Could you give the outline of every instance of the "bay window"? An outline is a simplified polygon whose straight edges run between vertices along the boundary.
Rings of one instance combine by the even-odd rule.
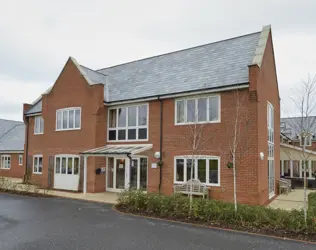
[[[214,186],[220,186],[220,158],[216,156],[200,156],[196,159],[195,157],[185,156],[179,156],[175,158],[174,173],[174,183],[181,184],[188,181],[192,178],[193,179],[197,179],[203,183],[207,185]]]
[[[66,108],[64,109],[60,109],[56,111],[56,129],[57,131],[68,130],[77,130],[81,128],[81,108]]]
[[[214,96],[207,96],[195,98],[191,98],[176,100],[175,105],[175,124],[203,123],[207,122],[209,123],[216,122],[220,122],[220,98],[219,94]]]
[[[142,105],[138,105],[113,108],[109,109],[108,126],[108,141],[115,141],[138,140],[148,140],[148,107],[147,103]]]

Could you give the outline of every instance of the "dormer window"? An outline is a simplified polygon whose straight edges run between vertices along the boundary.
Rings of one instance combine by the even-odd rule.
[[[301,132],[303,133],[299,134],[300,146],[310,146],[312,145],[311,142],[313,135],[311,133],[305,132]],[[304,142],[305,140],[305,144]]]

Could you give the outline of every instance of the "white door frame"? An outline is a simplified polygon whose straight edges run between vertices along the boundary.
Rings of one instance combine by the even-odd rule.
[[[130,185],[130,158],[122,156],[107,156],[106,159],[106,185],[105,190],[111,192],[120,192],[124,190],[115,188],[116,187],[116,160],[119,159],[125,159],[125,189],[129,189]],[[146,181],[147,183],[146,187],[148,184],[148,157],[146,156],[142,156],[138,155],[132,157],[132,160],[137,160],[137,189],[140,189],[140,158],[146,158],[147,160],[147,172]],[[114,188],[109,188],[108,185],[109,174],[108,173],[108,158],[110,157],[114,159],[113,168],[113,173],[112,171],[113,177],[113,186]]]

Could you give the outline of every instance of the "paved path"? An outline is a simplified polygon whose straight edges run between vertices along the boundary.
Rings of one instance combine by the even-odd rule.
[[[38,249],[42,250],[84,249],[127,249],[131,250],[148,249],[170,249],[174,250],[195,249],[266,249],[316,249],[316,245],[308,245],[291,241],[285,241],[269,238],[197,227],[119,214],[113,211],[110,205],[58,198],[43,198],[25,197],[0,193],[0,249],[7,250],[13,249],[22,250]]]

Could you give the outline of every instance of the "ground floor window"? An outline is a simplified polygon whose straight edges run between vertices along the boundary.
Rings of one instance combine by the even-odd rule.
[[[55,172],[56,174],[73,175],[78,175],[79,171],[79,157],[77,156],[56,156],[55,165]]]
[[[194,157],[186,156],[184,157],[180,156],[175,157],[174,172],[174,183],[182,183],[186,182],[191,179],[197,179],[204,183],[208,185],[215,186],[220,186],[220,158],[216,156],[208,156]]]
[[[19,155],[19,165],[21,166],[23,162],[23,155]]]
[[[1,168],[4,169],[10,169],[11,165],[11,157],[8,155],[2,155],[1,158]]]
[[[42,155],[36,155],[34,156],[33,157],[33,173],[37,174],[41,174],[42,173],[43,163],[43,159]]]

